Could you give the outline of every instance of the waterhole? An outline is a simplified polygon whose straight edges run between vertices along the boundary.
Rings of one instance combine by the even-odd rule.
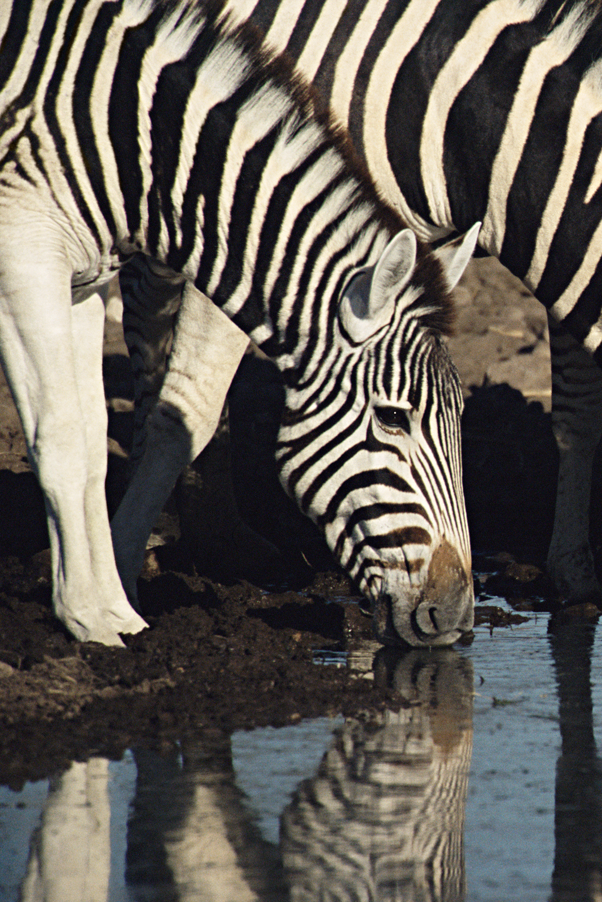
[[[370,650],[346,657],[315,654],[320,666],[357,667],[366,679],[385,672],[397,702],[391,710],[305,721],[281,729],[265,728],[225,735],[215,731],[183,742],[165,754],[133,747],[118,762],[99,757],[74,762],[54,779],[26,784],[20,793],[0,787],[0,902],[43,900],[66,902],[210,902],[347,900],[504,900],[595,899],[602,877],[602,768],[597,748],[602,716],[602,647],[594,626],[578,622],[557,624],[546,614],[529,614],[523,623],[494,631],[478,626],[474,643],[467,647],[393,655]]]

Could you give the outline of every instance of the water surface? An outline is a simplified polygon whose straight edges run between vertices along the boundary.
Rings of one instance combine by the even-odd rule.
[[[394,655],[382,651],[362,678],[387,680],[401,704],[348,721],[340,717],[226,735],[212,731],[163,755],[144,749],[132,749],[117,763],[99,757],[76,763],[52,780],[29,784],[18,794],[0,786],[0,902],[43,900],[50,902],[213,902],[347,900],[488,900],[492,902],[599,899],[602,882],[602,775],[596,741],[602,718],[602,650],[594,626],[578,623],[557,625],[534,613],[523,625],[490,631],[479,627],[471,647]],[[366,668],[370,650],[348,660],[347,666]]]

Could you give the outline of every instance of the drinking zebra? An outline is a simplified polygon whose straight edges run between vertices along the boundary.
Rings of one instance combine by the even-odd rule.
[[[276,361],[285,382],[286,402],[280,434],[282,477],[303,510],[319,523],[333,551],[375,604],[380,638],[404,638],[415,644],[449,644],[472,625],[473,594],[465,510],[462,500],[458,423],[462,400],[458,378],[442,340],[451,320],[450,288],[457,282],[474,247],[477,231],[431,255],[381,202],[339,130],[315,111],[305,85],[294,79],[287,63],[262,51],[254,30],[224,24],[220,2],[112,0],[19,0],[2,6],[0,225],[0,354],[22,420],[31,462],[44,490],[51,541],[54,611],[76,637],[118,644],[120,632],[137,631],[145,625],[126,600],[114,566],[103,490],[106,461],[106,418],[100,367],[103,311],[97,288],[135,252],[147,254],[164,282],[190,281]],[[170,360],[170,388],[178,398],[178,407],[165,396],[157,409],[149,444],[179,425],[186,394],[187,340],[176,337]],[[189,303],[179,322],[197,330],[206,326]],[[206,388],[223,396],[224,382]]]
[[[421,237],[433,241],[482,220],[479,244],[485,253],[497,256],[549,309],[552,359],[553,426],[561,457],[555,522],[547,567],[562,594],[573,600],[602,599],[594,571],[588,536],[592,459],[602,433],[602,376],[597,365],[602,360],[600,315],[602,199],[602,87],[602,8],[596,0],[477,0],[468,4],[449,0],[333,0],[320,4],[304,0],[228,0],[227,7],[237,20],[254,22],[276,49],[286,51],[347,129],[381,192]]]

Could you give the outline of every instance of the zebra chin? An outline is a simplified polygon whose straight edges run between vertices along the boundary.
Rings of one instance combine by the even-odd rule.
[[[387,570],[377,594],[372,593],[374,614],[373,627],[376,639],[386,645],[407,644],[414,647],[451,645],[473,629],[474,621],[474,590],[470,565],[465,566],[454,548],[444,539],[438,546],[431,557],[424,585],[418,586],[409,584],[407,573],[402,570]]]

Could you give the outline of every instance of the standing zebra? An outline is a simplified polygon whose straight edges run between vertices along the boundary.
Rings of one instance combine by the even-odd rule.
[[[451,319],[450,289],[459,279],[474,247],[476,231],[432,255],[381,201],[338,130],[314,110],[309,93],[284,62],[263,52],[252,29],[224,24],[221,3],[153,0],[19,0],[1,5],[0,128],[0,357],[23,423],[30,459],[44,491],[51,540],[54,611],[76,637],[118,644],[120,632],[141,630],[145,622],[129,607],[114,565],[103,493],[106,458],[106,418],[100,366],[103,311],[97,288],[135,252],[146,254],[165,285],[189,280],[273,358],[284,376],[286,403],[280,434],[282,476],[303,510],[320,524],[333,551],[375,604],[380,638],[401,637],[415,644],[449,644],[472,625],[473,594],[465,510],[462,501],[458,425],[461,403],[459,381],[442,339]],[[169,430],[178,409],[166,399],[159,405],[150,442]],[[185,396],[186,380],[177,381],[178,361],[185,363],[186,344],[176,338],[170,362],[172,386]],[[204,322],[187,305],[188,325],[204,329]]]
[[[602,328],[600,318],[602,283],[602,7],[598,0],[394,0],[228,0],[227,7],[238,21],[251,20],[278,51],[286,51],[348,131],[380,190],[420,237],[433,241],[482,220],[479,242],[484,252],[498,257],[549,309],[552,361],[553,427],[561,455],[555,524],[547,566],[561,593],[573,600],[602,599],[594,571],[588,536],[592,459],[602,433]],[[140,277],[126,282],[125,292],[140,281]]]

